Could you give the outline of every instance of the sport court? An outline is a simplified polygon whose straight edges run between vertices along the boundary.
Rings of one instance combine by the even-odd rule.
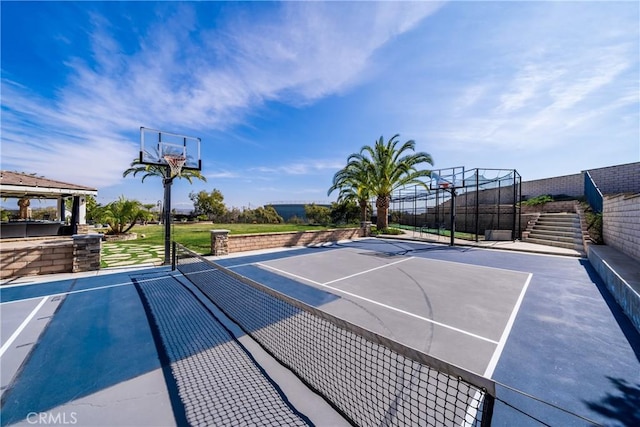
[[[390,252],[379,252],[365,243],[327,249],[316,249],[304,255],[248,263],[219,260],[220,264],[256,281],[275,288],[330,313],[436,357],[490,378],[529,280],[531,274],[502,269],[464,264]],[[406,249],[397,243],[386,250]],[[340,298],[327,298],[329,294]],[[287,287],[288,279],[294,281]]]
[[[287,250],[248,256],[223,258],[216,261],[231,270],[352,323],[466,369],[497,380],[564,408],[607,424],[633,416],[621,410],[613,416],[603,409],[608,397],[620,397],[610,377],[640,385],[639,338],[600,291],[601,285],[584,260],[371,239],[323,247]],[[180,323],[176,308],[190,306],[188,293],[176,298],[174,280],[185,281],[177,271],[169,281],[166,268],[132,271],[46,283],[20,284],[0,289],[3,305],[3,342],[20,321],[6,322],[6,312],[23,312],[22,320],[40,303],[42,311],[56,298],[65,302],[53,315],[35,316],[28,324],[51,317],[8,396],[3,396],[3,424],[26,423],[24,411],[53,411],[57,408],[80,408],[98,398],[118,388],[118,397],[125,389],[139,405],[123,412],[123,417],[104,424],[131,424],[131,420],[148,421],[147,425],[156,425],[162,420],[180,424],[180,413],[187,405],[177,401],[167,376],[162,371],[149,322],[136,287],[154,286],[158,301],[169,301],[166,318],[173,316],[168,325]],[[492,425],[541,425],[533,419],[501,403],[500,396],[550,425],[585,425],[585,421],[559,410],[499,389]],[[295,380],[271,374],[286,397],[305,400],[314,393],[286,392]],[[329,408],[310,418],[318,425],[335,425],[335,419]],[[163,410],[141,417],[145,402],[155,408],[161,401]],[[87,411],[83,425],[101,424]],[[203,377],[202,371],[185,370],[185,378]],[[254,350],[240,331],[235,331],[247,348]],[[65,378],[61,385],[51,379],[51,375]],[[203,344],[207,350],[218,349],[219,345]],[[124,405],[105,398],[108,406]],[[269,366],[260,355],[255,360]]]

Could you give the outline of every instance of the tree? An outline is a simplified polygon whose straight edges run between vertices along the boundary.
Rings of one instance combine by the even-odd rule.
[[[238,218],[238,222],[245,223],[252,223],[256,222],[257,223],[255,212],[254,210],[250,209],[243,208],[243,209]]]
[[[367,221],[369,202],[372,196],[371,180],[365,163],[353,160],[348,162],[347,166],[336,173],[333,178],[333,184],[328,191],[329,196],[334,190],[339,190],[338,203],[347,202],[354,202],[358,204],[360,208],[360,222]]]
[[[220,191],[216,189],[213,189],[210,194],[203,190],[197,193],[191,192],[188,197],[193,201],[195,213],[197,215],[206,215],[209,220],[220,221],[225,215],[226,211],[226,207],[223,202],[224,197]]]
[[[353,201],[349,200],[344,200],[339,202],[335,202],[331,204],[330,214],[331,218],[331,222],[335,224],[350,224],[354,223],[357,224],[361,214],[361,210],[357,203]]]
[[[136,200],[128,200],[121,196],[118,200],[110,203],[105,206],[96,209],[96,218],[101,222],[109,225],[111,234],[123,234],[129,231],[135,225],[138,220],[144,220],[149,219],[150,213],[144,209],[140,202]]]
[[[239,208],[235,207],[230,208],[232,209],[226,211],[224,217],[224,221],[222,222],[229,223],[236,223],[240,221],[240,218],[242,213]]]
[[[164,193],[164,245],[165,255],[164,264],[170,264],[171,243],[170,238],[171,216],[169,212],[171,204],[171,188],[174,178],[185,179],[192,183],[194,177],[206,182],[206,178],[198,170],[184,169],[180,175],[175,176],[171,176],[171,170],[169,166],[161,165],[154,165],[144,164],[138,159],[134,159],[130,167],[123,172],[123,178],[132,173],[134,177],[138,174],[143,174],[142,179],[142,183],[148,177],[154,176],[162,178]]]
[[[415,141],[408,140],[398,147],[400,143],[398,133],[385,143],[382,135],[375,143],[373,147],[366,145],[362,147],[359,153],[355,153],[349,156],[347,167],[365,174],[368,184],[366,185],[368,192],[376,197],[377,219],[377,228],[380,230],[388,228],[388,211],[390,204],[391,195],[396,189],[410,185],[427,186],[420,178],[429,177],[432,172],[428,169],[417,169],[424,164],[433,165],[433,160],[430,154],[423,152],[415,152]]]
[[[259,207],[254,210],[255,218],[258,223],[282,223],[283,219],[277,212],[273,206],[269,205],[263,207]]]
[[[326,207],[313,204],[305,205],[305,214],[309,223],[325,225],[331,222],[330,209]]]
[[[139,174],[142,174],[142,182],[149,177],[159,177],[165,179],[171,179],[171,172],[169,166],[142,164],[139,159],[134,159],[131,163],[129,168],[123,172],[123,178],[131,174],[135,177]],[[185,179],[191,184],[194,178],[206,182],[206,177],[202,175],[200,171],[189,169],[183,169],[180,175],[174,178]]]
[[[91,222],[95,222],[100,208],[100,206],[97,202],[94,196],[90,195],[85,196],[86,204],[86,220]]]

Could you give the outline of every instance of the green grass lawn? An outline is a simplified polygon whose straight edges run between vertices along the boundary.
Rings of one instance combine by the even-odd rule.
[[[408,225],[392,224],[389,225],[400,229],[413,230],[417,232],[421,231],[424,233],[440,235],[450,237],[452,231],[445,229],[438,229],[423,227],[416,227]],[[471,233],[456,231],[455,238],[467,240],[475,240],[475,234]],[[484,240],[484,236],[479,236],[480,240]]]
[[[176,223],[172,225],[172,239],[182,244],[195,252],[202,254],[210,254],[210,245],[211,240],[210,231],[214,229],[223,229],[230,230],[230,234],[252,234],[276,232],[304,231],[313,230],[320,230],[332,228],[328,227],[308,225],[284,224],[223,224],[201,223]],[[137,233],[138,238],[134,240],[119,242],[119,244],[126,245],[149,244],[164,245],[164,225],[153,224],[144,226],[140,225],[134,226],[130,232]]]

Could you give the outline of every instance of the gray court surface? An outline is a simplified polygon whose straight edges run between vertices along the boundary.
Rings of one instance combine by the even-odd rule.
[[[500,350],[500,343],[510,325],[509,321],[515,314],[530,277],[528,273],[413,257],[404,255],[386,255],[354,248],[346,248],[338,250],[313,253],[303,256],[256,263],[259,268],[298,280],[307,285],[339,295],[341,298],[321,306],[323,310],[461,367],[489,377],[494,366],[492,359]],[[251,267],[241,266],[234,269],[241,273],[251,274]]]
[[[500,385],[492,425],[593,425],[640,425],[640,414],[635,403],[640,402],[640,337],[606,291],[599,277],[585,259],[442,246],[371,239],[314,249],[300,248],[212,259],[231,270],[331,314],[437,358],[497,381]],[[2,411],[1,425],[65,424],[125,426],[137,425],[293,424],[339,425],[345,421],[334,409],[270,356],[178,272],[164,267],[24,278],[0,287]]]

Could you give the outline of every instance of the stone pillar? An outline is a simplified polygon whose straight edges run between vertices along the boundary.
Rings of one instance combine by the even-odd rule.
[[[76,272],[100,270],[101,244],[102,236],[99,234],[95,234],[79,235],[77,234],[72,236],[73,240],[73,263],[72,272]]]
[[[211,251],[212,255],[217,256],[224,255],[228,255],[229,251],[228,246],[228,238],[229,230],[217,229],[219,230],[211,230]]]
[[[371,228],[372,222],[370,221],[363,221],[360,223],[361,231],[361,237],[369,237],[371,234]]]

